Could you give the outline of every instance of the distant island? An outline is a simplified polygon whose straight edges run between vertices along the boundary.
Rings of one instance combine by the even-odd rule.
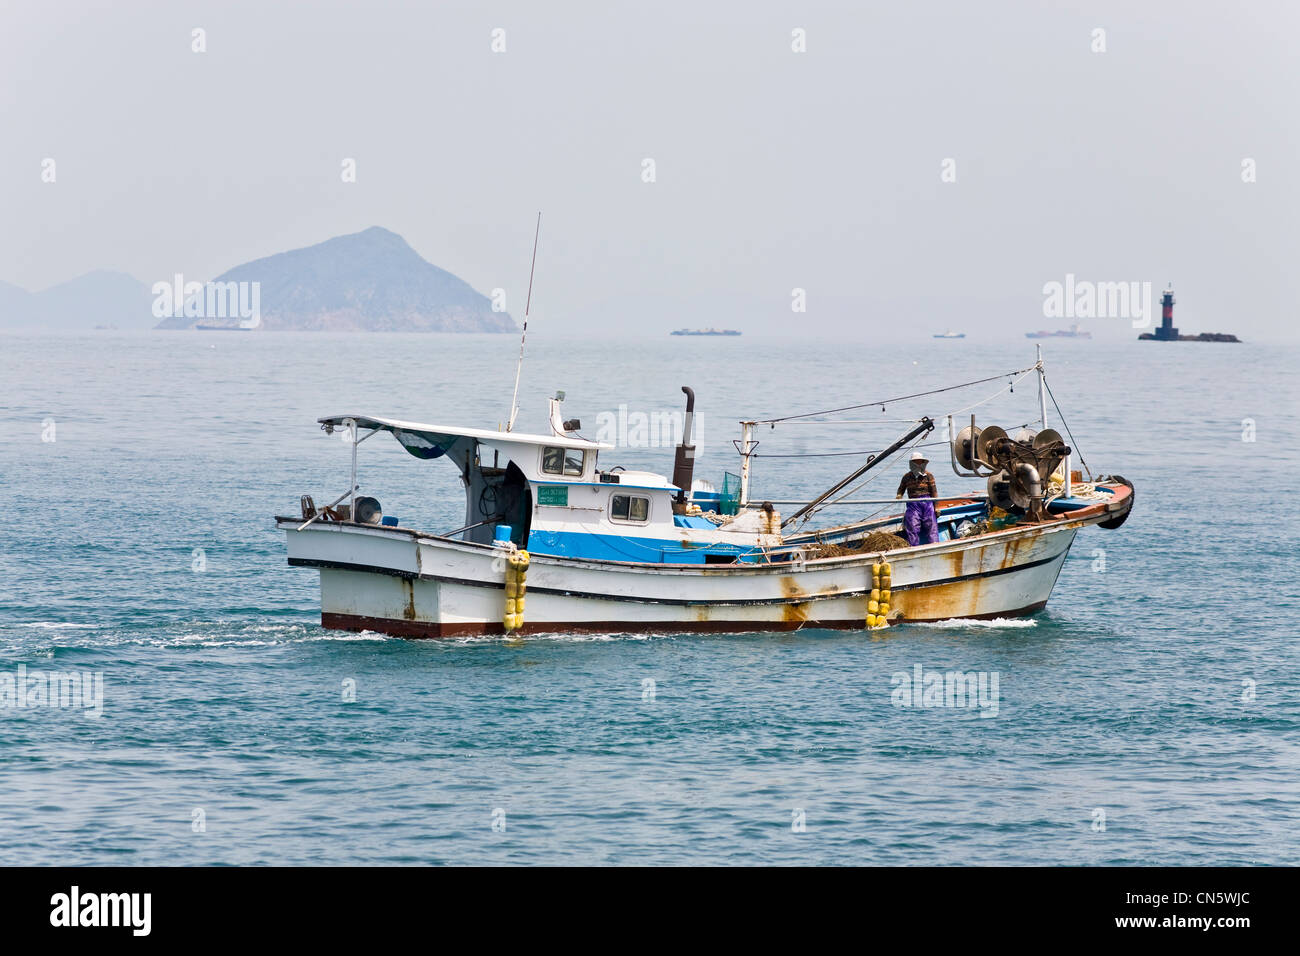
[[[677,336],[738,336],[742,334],[739,330],[708,328],[706,329],[680,329],[670,332],[670,335]]]
[[[168,275],[149,285],[126,273],[102,270],[90,272],[36,293],[0,280],[0,329],[103,331],[142,329],[441,332],[518,332],[510,313],[492,310],[492,301],[456,276],[424,260],[400,235],[376,226],[364,231],[244,263],[207,282],[189,282],[187,277]]]
[[[401,236],[378,226],[362,232],[333,238],[312,246],[285,252],[236,266],[209,282],[209,287],[258,283],[259,316],[255,319],[199,314],[170,315],[157,324],[158,329],[238,329],[278,331],[486,332],[516,332],[518,327],[507,312],[493,312],[491,300],[454,275],[424,260]]]
[[[25,329],[51,331],[138,329],[148,328],[155,320],[151,311],[152,296],[148,286],[131,276],[120,272],[98,270],[74,278],[39,292],[31,292],[12,284],[0,282],[0,329]]]

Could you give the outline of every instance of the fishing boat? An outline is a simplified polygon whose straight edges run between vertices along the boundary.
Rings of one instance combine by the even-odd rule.
[[[1129,515],[1134,499],[1133,484],[1119,476],[1091,477],[1071,468],[1076,451],[1047,422],[1045,393],[1050,393],[1041,358],[1034,366],[928,392],[995,382],[1013,384],[1028,375],[1038,375],[1040,416],[1036,426],[1015,430],[946,417],[947,453],[954,473],[981,483],[972,493],[934,500],[939,538],[911,545],[897,537],[903,531],[902,501],[853,497],[891,461],[917,447],[937,428],[937,419],[923,415],[884,449],[871,453],[844,479],[805,501],[751,500],[756,428],[843,421],[826,412],[740,422],[739,475],[727,474],[720,490],[694,478],[693,393],[688,386],[681,439],[676,448],[672,477],[606,463],[613,446],[577,436],[580,422],[561,420],[562,392],[550,400],[548,434],[514,432],[517,404],[505,429],[491,430],[348,413],[318,419],[327,434],[343,430],[352,454],[349,489],[322,509],[304,495],[299,513],[274,519],[286,536],[289,565],[319,571],[323,627],[422,638],[519,633],[729,632],[896,626],[903,623],[1027,616],[1044,609],[1077,533],[1087,527],[1118,528]],[[410,526],[384,513],[377,497],[360,494],[356,456],[361,443],[384,432],[418,460],[457,468],[465,490],[463,526],[444,534]],[[812,518],[831,506],[877,510],[847,523],[812,528]],[[785,519],[778,507],[798,505]]]
[[[931,337],[938,339],[965,339],[965,333],[954,331],[956,330],[949,330],[942,333],[936,333]]]

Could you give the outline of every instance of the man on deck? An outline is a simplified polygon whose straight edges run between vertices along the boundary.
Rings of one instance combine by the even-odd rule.
[[[927,543],[937,542],[939,538],[934,504],[932,500],[909,501],[906,507],[903,525],[904,535],[911,546],[920,544],[920,532],[924,529]],[[895,497],[901,499],[906,491],[908,499],[923,498],[937,498],[937,485],[934,477],[927,469],[928,461],[919,450],[911,454],[909,473],[904,474]]]

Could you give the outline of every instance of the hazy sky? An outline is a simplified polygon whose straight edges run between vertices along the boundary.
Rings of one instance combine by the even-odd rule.
[[[1300,4],[1293,2],[1018,3],[926,2],[385,3],[375,2],[4,2],[0,14],[0,279],[36,290],[96,268],[123,270],[150,284],[178,272],[205,280],[243,261],[379,224],[402,234],[420,254],[486,292],[503,286],[520,316],[536,211],[544,211],[533,316],[555,330],[696,325],[887,336],[952,328],[990,334],[1069,324],[1043,318],[1043,284],[1055,280],[1175,282],[1183,331],[1234,331],[1252,338],[1296,338],[1300,136]],[[1125,319],[1085,322],[1104,337],[1133,335]],[[807,289],[807,314],[791,313],[791,289]],[[344,159],[356,159],[356,183],[341,181]],[[206,53],[192,52],[194,28],[206,30]],[[55,159],[56,182],[41,182],[44,159]],[[792,50],[794,29],[806,30],[806,53]],[[654,159],[656,182],[643,182],[644,159]],[[496,28],[504,29],[505,53],[491,50]],[[1242,182],[1248,158],[1258,181]],[[957,180],[940,177],[951,157]]]

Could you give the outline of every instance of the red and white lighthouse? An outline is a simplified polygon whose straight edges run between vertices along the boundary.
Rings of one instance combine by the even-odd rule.
[[[1173,326],[1173,306],[1176,300],[1171,283],[1163,293],[1161,298],[1162,310],[1162,323],[1155,331],[1155,338],[1159,340],[1170,340],[1177,341],[1179,337],[1178,329]]]

